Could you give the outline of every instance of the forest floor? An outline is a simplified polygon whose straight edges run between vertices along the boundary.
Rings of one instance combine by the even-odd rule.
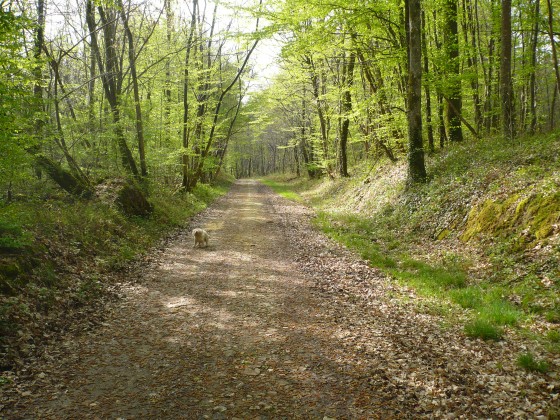
[[[311,228],[312,210],[282,198],[257,181],[237,181],[232,190],[194,220],[190,227],[205,227],[211,236],[209,248],[194,248],[190,233],[184,232],[129,272],[129,281],[122,285],[121,298],[107,306],[102,324],[79,337],[68,336],[29,368],[28,378],[14,377],[12,384],[4,385],[0,403],[0,417],[15,419],[48,418],[56,419],[101,418],[267,419],[271,418],[354,419],[439,417],[444,418],[544,418],[556,409],[560,383],[554,368],[548,374],[529,373],[516,366],[515,355],[525,350],[524,344],[509,339],[495,342],[468,339],[459,328],[438,317],[418,312],[415,293],[396,284],[349,251]]]

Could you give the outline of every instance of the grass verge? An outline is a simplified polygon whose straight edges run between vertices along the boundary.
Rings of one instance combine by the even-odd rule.
[[[399,245],[397,240],[389,231],[377,232],[379,228],[371,220],[355,216],[349,217],[320,211],[315,220],[316,226],[333,239],[356,251],[373,266],[379,268],[403,284],[414,287],[419,294],[441,300],[448,300],[469,311],[474,316],[473,325],[466,327],[466,332],[469,336],[487,339],[497,339],[501,338],[500,327],[507,325],[516,325],[524,318],[524,314],[505,298],[504,289],[496,285],[468,285],[468,265],[457,255],[448,255],[437,263],[430,263],[414,258]],[[490,326],[496,331],[490,332]]]
[[[272,188],[275,192],[283,197],[296,202],[303,203],[304,201],[302,197],[296,192],[291,188],[289,184],[280,182],[271,178],[264,178],[259,181]]]
[[[520,139],[514,143],[493,139],[453,146],[428,158],[429,183],[410,188],[406,187],[406,169],[404,164],[379,163],[372,168],[367,162],[352,167],[352,178],[315,180],[293,179],[288,182],[280,176],[268,178],[267,183],[285,197],[308,203],[317,211],[316,226],[329,236],[356,251],[365,259],[400,282],[413,287],[421,294],[445,302],[452,302],[466,324],[465,331],[469,336],[495,340],[501,338],[506,327],[530,327],[535,322],[552,324],[560,321],[560,196],[557,192],[560,185],[560,145],[557,134]],[[552,348],[560,348],[546,333],[540,337]]]

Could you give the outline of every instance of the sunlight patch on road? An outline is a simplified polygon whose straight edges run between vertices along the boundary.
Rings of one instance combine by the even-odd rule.
[[[205,226],[206,230],[210,233],[213,231],[215,231],[223,229],[224,225],[224,221],[222,220],[214,220],[205,224]]]
[[[171,309],[184,306],[193,306],[196,304],[194,300],[194,299],[187,297],[178,297],[180,298],[176,298],[171,301],[167,302],[166,307]]]

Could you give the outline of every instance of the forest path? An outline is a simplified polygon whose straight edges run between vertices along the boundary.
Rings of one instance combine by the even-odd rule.
[[[397,288],[375,270],[310,227],[311,210],[283,199],[255,180],[237,181],[231,191],[195,220],[192,227],[204,227],[211,235],[208,249],[192,249],[192,237],[186,232],[153,256],[134,283],[123,290],[124,297],[111,307],[106,321],[91,333],[65,342],[67,357],[47,360],[34,386],[11,411],[9,418],[98,419],[219,419],[336,418],[345,419],[443,417],[535,417],[543,413],[552,392],[549,379],[526,374],[514,366],[512,343],[482,343],[467,339],[454,328],[442,328],[438,316],[417,313],[416,305],[403,303],[402,295],[417,299],[411,292]]]

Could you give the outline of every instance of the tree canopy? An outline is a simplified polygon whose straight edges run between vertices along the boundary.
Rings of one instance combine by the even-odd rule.
[[[387,157],[394,162],[407,154],[411,182],[426,180],[424,156],[451,143],[499,134],[512,139],[525,133],[546,132],[557,128],[559,75],[557,51],[559,12],[551,1],[529,0],[497,3],[487,0],[374,1],[335,0],[331,2],[291,0],[236,3],[187,2],[102,1],[66,2],[39,0],[33,2],[3,1],[0,15],[1,67],[0,182],[8,200],[21,183],[46,175],[72,195],[88,196],[98,180],[108,176],[126,176],[137,180],[180,185],[186,192],[226,171],[240,177],[288,170],[307,177],[350,176],[353,163]],[[272,74],[259,75],[263,39],[279,48]]]

